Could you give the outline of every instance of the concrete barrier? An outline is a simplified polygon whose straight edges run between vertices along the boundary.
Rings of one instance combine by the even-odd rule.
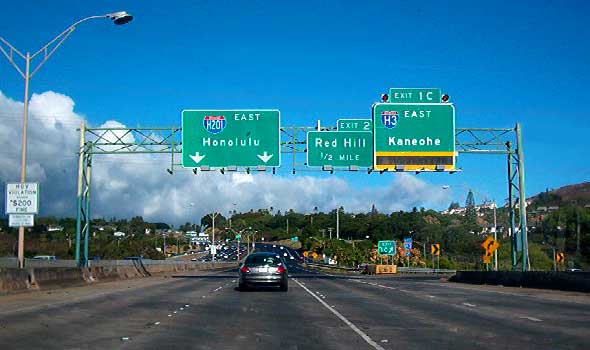
[[[0,268],[0,294],[6,294],[26,291],[30,289],[31,285],[29,271],[23,269],[13,268]]]
[[[136,260],[123,260],[119,261],[103,261],[90,264],[89,268],[57,267],[39,267],[23,269],[13,268],[0,268],[0,294],[5,294],[36,290],[47,290],[77,286],[87,285],[92,283],[150,277],[153,273],[155,275],[184,273],[188,271],[199,270],[204,271],[209,270],[213,271],[237,268],[237,263],[218,263],[174,262],[151,260],[140,261]]]
[[[31,285],[37,287],[42,290],[70,287],[73,286],[80,286],[87,283],[87,279],[85,279],[84,270],[77,268],[44,267],[42,268],[35,268],[29,269],[31,276]]]
[[[551,289],[569,291],[590,292],[590,273],[586,272],[556,272],[534,271],[527,272],[513,271],[457,271],[457,273],[448,280],[450,281],[464,283],[497,285],[534,288]]]

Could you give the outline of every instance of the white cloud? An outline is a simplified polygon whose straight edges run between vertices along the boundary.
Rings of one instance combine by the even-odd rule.
[[[326,177],[260,174],[201,172],[196,176],[189,172],[176,172],[171,176],[165,170],[170,164],[169,156],[137,154],[133,155],[105,155],[95,156],[93,161],[91,209],[94,217],[129,217],[141,214],[146,220],[179,223],[189,221],[198,221],[205,213],[216,210],[226,214],[235,207],[238,211],[271,207],[282,210],[292,209],[308,213],[316,205],[321,210],[328,211],[339,205],[350,211],[367,212],[374,203],[380,211],[387,212],[410,209],[415,206],[439,207],[448,203],[450,196],[438,186],[429,184],[409,174],[392,175],[392,181],[386,186],[360,187],[355,183],[336,176]],[[85,118],[74,112],[75,103],[70,97],[50,91],[32,96],[30,108],[29,148],[27,165],[29,181],[39,181],[41,185],[41,207],[43,215],[75,216],[77,169],[77,150],[79,142],[79,133],[75,130]],[[18,180],[20,159],[20,133],[22,126],[22,103],[8,98],[0,92],[0,117],[3,121],[0,126],[0,178],[2,182]],[[112,140],[123,137],[124,142],[133,142],[133,136],[119,131],[107,136]],[[104,123],[102,127],[125,127],[120,121],[111,120]]]

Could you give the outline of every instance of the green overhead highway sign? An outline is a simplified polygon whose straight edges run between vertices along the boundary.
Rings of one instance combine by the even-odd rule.
[[[352,166],[363,167],[372,167],[373,159],[373,146],[372,133],[363,131],[311,131],[307,133],[307,165],[311,167],[318,166],[348,167]]]
[[[374,143],[374,166],[375,170],[414,171],[430,170],[449,171],[455,170],[455,113],[454,106],[449,103],[377,103],[373,105]]]
[[[395,255],[396,251],[396,246],[395,241],[378,241],[378,253],[382,255]]]
[[[396,103],[441,103],[441,90],[436,88],[391,88],[390,91],[389,102]]]
[[[337,119],[337,131],[366,131],[371,132],[373,128],[372,127],[372,119]]]
[[[205,167],[255,167],[259,166],[280,167],[280,112],[276,110],[183,110],[182,115],[182,166],[190,168]]]

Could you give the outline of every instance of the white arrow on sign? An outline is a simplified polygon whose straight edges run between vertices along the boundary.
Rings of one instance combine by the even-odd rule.
[[[266,151],[262,154],[264,155],[256,155],[265,163],[267,163],[273,156],[273,154],[268,155]]]
[[[205,159],[205,155],[200,155],[199,152],[196,152],[195,155],[189,155],[192,160],[196,163],[198,164],[204,157]]]

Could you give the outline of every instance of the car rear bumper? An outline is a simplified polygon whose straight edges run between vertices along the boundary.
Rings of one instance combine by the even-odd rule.
[[[286,277],[281,275],[243,275],[240,280],[241,283],[246,284],[260,284],[269,285],[276,284],[276,285],[285,283]]]

